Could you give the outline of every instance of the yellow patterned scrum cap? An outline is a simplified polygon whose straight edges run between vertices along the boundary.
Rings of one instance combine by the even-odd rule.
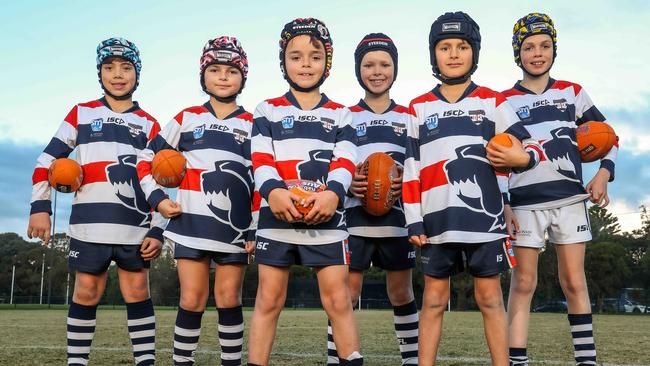
[[[546,14],[534,12],[536,13],[531,13],[519,19],[515,24],[513,28],[512,46],[516,64],[521,67],[520,50],[522,43],[528,37],[537,34],[547,34],[552,38],[554,51],[554,59],[557,53],[557,33],[552,19]]]

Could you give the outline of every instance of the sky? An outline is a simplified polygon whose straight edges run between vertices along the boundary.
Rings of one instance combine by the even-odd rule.
[[[497,90],[508,89],[522,74],[514,63],[510,42],[512,26],[518,18],[532,11],[546,12],[554,19],[558,33],[558,57],[551,73],[554,78],[576,82],[582,85],[621,138],[616,181],[609,185],[610,211],[619,217],[623,230],[630,231],[640,226],[639,205],[650,204],[650,192],[644,180],[650,178],[650,71],[646,63],[650,55],[646,37],[649,32],[650,2],[642,1],[441,1],[247,1],[218,3],[205,1],[159,1],[141,0],[100,2],[68,1],[51,2],[41,1],[7,2],[0,14],[0,81],[0,205],[0,232],[25,233],[28,219],[32,171],[37,157],[74,104],[96,99],[102,95],[96,74],[95,51],[99,41],[114,36],[122,36],[136,43],[141,52],[143,67],[140,84],[134,98],[163,125],[185,107],[201,104],[208,99],[199,86],[199,57],[206,40],[222,35],[232,35],[239,38],[248,55],[250,67],[247,84],[238,102],[251,112],[261,100],[282,95],[289,88],[280,73],[278,57],[279,34],[284,24],[296,17],[317,17],[327,24],[334,42],[334,57],[331,75],[321,89],[333,100],[348,105],[354,104],[364,95],[354,76],[354,49],[365,33],[385,32],[395,41],[399,52],[399,74],[390,94],[397,103],[406,104],[413,98],[431,89],[437,82],[431,75],[428,53],[428,34],[431,23],[444,12],[462,10],[469,13],[481,27],[482,43],[478,70],[472,78],[476,83]],[[57,231],[65,231],[70,209],[71,195],[58,194]],[[584,181],[588,182],[597,169],[597,163],[584,165]]]

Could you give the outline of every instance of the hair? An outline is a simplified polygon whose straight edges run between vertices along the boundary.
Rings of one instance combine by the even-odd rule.
[[[109,56],[102,61],[101,65],[108,64],[109,64],[116,60],[129,63],[134,66],[133,63],[125,58],[118,56]]]
[[[304,35],[306,35],[310,37],[310,44],[319,50],[324,49],[324,47],[321,41],[313,35],[303,34]],[[289,45],[296,37],[301,36],[301,35],[298,35],[292,38],[291,39],[287,44],[287,48]]]

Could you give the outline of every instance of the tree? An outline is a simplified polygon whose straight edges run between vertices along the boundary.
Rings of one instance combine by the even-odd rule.
[[[589,208],[589,217],[591,225],[592,237],[593,237],[592,241],[595,242],[607,240],[610,240],[620,234],[620,225],[617,217],[608,212],[608,210],[598,205],[594,205]]]
[[[596,303],[596,308],[598,312],[602,312],[605,297],[618,297],[626,279],[631,273],[626,261],[626,251],[620,244],[612,242],[594,242],[587,246],[585,258],[585,272],[590,292]]]

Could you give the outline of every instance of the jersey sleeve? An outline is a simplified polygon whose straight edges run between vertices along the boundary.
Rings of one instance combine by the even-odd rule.
[[[282,188],[286,189],[286,185],[282,179],[277,169],[276,164],[275,154],[272,141],[271,124],[269,120],[264,107],[264,102],[255,109],[251,142],[251,157],[254,175],[255,188],[266,201],[271,191],[276,188]]]
[[[605,116],[598,110],[589,96],[583,88],[576,86],[577,93],[576,94],[576,100],[575,104],[576,110],[576,124],[578,125],[590,121],[596,121],[605,122],[606,120]],[[600,167],[608,170],[610,174],[610,182],[614,180],[615,170],[615,164],[618,152],[618,137],[617,135],[615,143],[611,150],[600,160]]]
[[[346,193],[351,183],[355,168],[356,154],[355,131],[352,127],[352,115],[348,108],[342,108],[335,144],[333,151],[333,156],[329,168],[328,176],[326,184],[327,189],[336,193],[339,199],[339,205],[343,204],[345,199]]]
[[[259,215],[259,211],[261,203],[261,198],[258,191],[255,188],[254,178],[253,167],[251,159],[251,137],[248,137],[244,143],[244,160],[246,161],[246,165],[249,170],[252,185],[249,187],[251,200],[251,222],[249,228],[246,233],[246,241],[254,241],[255,239],[256,232]],[[252,135],[252,129],[251,132]]]
[[[168,222],[161,214],[154,209],[151,209],[152,218],[149,231],[146,236],[149,237],[154,238],[162,242],[164,240],[163,236],[163,232]],[[153,121],[152,127],[148,133],[148,141],[147,146],[151,145],[151,142],[158,138],[159,134],[161,130],[159,123],[157,121]],[[141,155],[142,151],[139,155]]]
[[[140,183],[146,198],[152,208],[155,210],[159,203],[168,197],[162,186],[157,183],[153,178],[151,171],[152,160],[157,152],[164,149],[177,149],[179,143],[183,116],[183,112],[181,112],[169,122],[165,126],[159,133],[151,137],[146,148],[141,151],[138,157],[137,170]]]
[[[78,107],[74,106],[64,119],[57,131],[44,150],[37,159],[35,168],[32,177],[32,184],[31,207],[30,214],[45,212],[52,214],[51,205],[51,191],[48,179],[49,168],[55,159],[68,157],[75,148],[78,134],[77,125],[78,111]]]
[[[403,192],[402,197],[407,228],[409,236],[417,236],[425,234],[424,226],[421,209],[420,160],[419,121],[412,103],[408,110],[411,115],[407,128],[407,135],[406,152],[404,166],[404,173],[402,190]]]
[[[513,172],[520,173],[532,169],[539,163],[542,155],[542,148],[538,141],[532,139],[530,134],[512,107],[501,93],[497,93],[496,98],[496,103],[494,113],[495,133],[508,133],[521,141],[525,151],[530,157],[528,165],[522,168],[513,168]]]

